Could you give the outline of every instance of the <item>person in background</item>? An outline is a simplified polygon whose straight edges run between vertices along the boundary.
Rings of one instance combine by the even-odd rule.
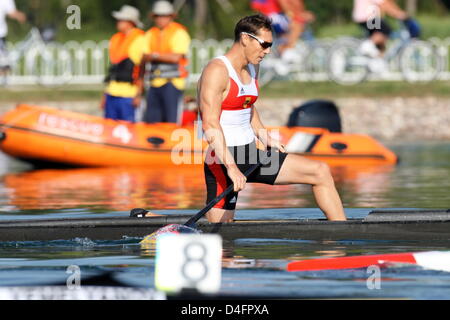
[[[316,201],[328,219],[335,221],[346,221],[346,215],[329,168],[325,163],[304,158],[298,155],[286,153],[286,148],[277,137],[272,136],[261,120],[256,103],[260,94],[258,79],[260,64],[271,51],[273,40],[271,20],[260,14],[253,16],[245,17],[238,22],[235,28],[235,42],[229,51],[223,56],[214,59],[205,67],[198,83],[198,102],[201,114],[202,128],[209,146],[205,159],[204,170],[207,193],[207,204],[233,184],[234,192],[218,203],[214,207],[206,216],[211,223],[228,223],[234,221],[236,206],[240,191],[244,190],[247,183],[260,183],[268,185],[308,184],[312,186]],[[247,178],[244,173],[261,159],[269,160]],[[266,150],[258,150],[257,141],[261,142]]]
[[[162,123],[160,122],[181,124],[183,100],[183,94],[186,84],[186,79],[188,75],[187,68],[188,62],[187,58],[191,41],[186,27],[174,21],[176,15],[173,5],[167,1],[156,1],[151,12],[151,17],[156,25],[145,33],[144,53],[141,66],[141,80],[144,80],[144,71],[147,64],[151,64],[150,73],[150,86],[147,96],[147,108],[144,114],[144,122],[149,123]],[[143,92],[143,85],[140,92]]]
[[[298,41],[304,32],[307,24],[312,22],[316,19],[312,12],[306,10],[304,0],[251,0],[251,7],[255,10],[270,18],[272,21],[273,30],[278,38],[283,38],[282,42],[278,47],[278,51],[281,57],[289,58],[289,56],[295,48]]]
[[[283,11],[289,19],[290,23],[289,26],[289,31],[286,37],[286,43],[279,48],[283,53],[290,49],[294,49],[299,39],[305,31],[307,24],[312,23],[315,19],[315,15],[311,12],[306,9],[304,2],[304,0],[278,0],[281,7]]]
[[[118,32],[111,38],[109,46],[111,66],[106,81],[107,85],[102,103],[105,113],[105,118],[116,120],[121,120],[135,122],[135,109],[140,105],[139,87],[139,69],[142,56],[142,51],[144,31],[140,29],[144,26],[140,21],[140,15],[138,9],[124,4],[120,11],[115,11],[112,15],[117,21],[117,28]]]
[[[7,19],[8,18],[16,20],[21,23],[26,23],[27,19],[25,14],[17,9],[14,0],[1,0],[0,3],[0,57],[7,57],[6,44],[6,38],[8,34],[8,30]],[[6,60],[2,62],[0,58],[0,72],[7,72],[11,67]],[[1,63],[4,62],[4,64]]]
[[[372,58],[382,58],[386,50],[386,45],[388,40],[392,33],[392,29],[383,16],[386,15],[402,21],[410,34],[411,38],[416,38],[420,36],[420,27],[417,22],[413,19],[403,10],[396,4],[395,0],[354,0],[353,16],[353,20],[361,26],[368,33],[368,40],[363,42],[361,47],[361,51],[363,54]]]

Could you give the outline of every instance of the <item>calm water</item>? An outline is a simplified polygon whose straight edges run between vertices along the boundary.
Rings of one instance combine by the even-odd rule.
[[[378,297],[432,299],[450,299],[450,273],[425,270],[417,267],[390,267],[382,270],[381,290],[369,290],[365,282],[369,276],[364,270],[289,273],[285,271],[286,263],[292,260],[316,257],[437,250],[450,250],[450,243],[435,243],[368,241],[351,240],[336,242],[320,242],[303,240],[240,239],[224,243],[223,277],[221,293],[292,297]],[[173,209],[194,210],[203,207],[205,194],[201,168],[163,170],[119,169],[32,170],[24,164],[3,157],[0,161],[0,220],[54,217],[71,217],[113,215],[126,215],[130,209],[138,207],[150,208],[171,214]],[[332,168],[349,217],[363,217],[373,208],[450,208],[450,143],[420,143],[414,144],[390,145],[402,160],[398,167],[372,167]],[[69,241],[14,243],[0,243],[0,286],[38,285],[63,283],[67,280],[66,268],[71,265],[78,265],[86,276],[112,271],[116,280],[131,286],[153,287],[154,257],[152,252],[142,250],[138,243],[139,239],[128,239],[112,242],[95,242],[88,239],[76,239]],[[309,188],[304,186],[282,187],[254,186],[247,187],[240,197],[238,218],[269,218],[321,217],[316,207]],[[255,208],[288,208],[285,210],[255,210]]]

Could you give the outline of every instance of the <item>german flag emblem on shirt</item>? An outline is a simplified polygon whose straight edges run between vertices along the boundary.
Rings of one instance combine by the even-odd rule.
[[[252,105],[252,99],[251,97],[247,97],[243,107],[244,107],[244,109],[250,108]]]

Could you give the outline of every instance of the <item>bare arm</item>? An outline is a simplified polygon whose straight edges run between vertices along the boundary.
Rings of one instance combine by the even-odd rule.
[[[138,88],[139,95],[142,95],[144,90],[144,79],[146,68],[148,63],[159,63],[178,64],[185,56],[184,54],[168,53],[163,54],[153,53],[143,53],[141,60],[140,58],[139,73],[138,77],[135,81],[135,84]],[[145,39],[144,41],[149,41]]]
[[[144,55],[144,62],[158,63],[173,64],[178,64],[182,59],[186,58],[189,51],[189,47],[191,42],[191,38],[187,32],[188,31],[180,30],[173,35],[170,42],[171,53],[165,53],[154,51],[155,47]],[[152,36],[150,32],[146,37],[147,43],[152,43]]]
[[[136,78],[135,84],[138,88],[138,95],[141,96],[144,94],[144,80],[147,64],[145,60],[144,59],[145,55],[143,55],[139,66],[139,72],[137,80]]]
[[[288,16],[292,19],[292,23],[296,24],[301,22],[301,23],[306,22],[314,22],[315,18],[314,14],[306,9],[305,5],[303,0],[277,0],[281,8],[286,14]]]
[[[222,128],[220,124],[221,106],[224,94],[228,87],[229,83],[228,72],[225,66],[220,62],[216,61],[212,61],[205,69],[199,82],[198,93],[200,110],[202,115],[203,129],[207,140],[210,146],[214,151],[217,157],[226,167],[229,178],[233,181],[234,187],[234,191],[238,192],[244,189],[247,179],[238,168],[233,157],[227,147],[225,137]]]
[[[135,82],[136,86],[137,84],[139,94],[142,95],[144,90],[144,79],[147,63],[162,63],[177,64],[185,56],[181,54],[166,53],[168,54],[144,54],[142,57],[139,68],[139,74],[138,78]]]
[[[290,14],[294,14],[295,9],[296,9],[294,5],[293,4],[292,0],[278,0],[278,3],[281,8],[286,15],[287,13],[288,17]]]
[[[171,53],[167,53],[163,54],[145,54],[143,58],[143,62],[161,63],[176,64],[180,62],[180,60],[184,58],[185,56],[181,54]]]
[[[271,147],[278,148],[278,150],[282,152],[286,152],[284,145],[283,146],[279,140],[273,139],[266,128],[262,122],[258,111],[255,106],[252,111],[251,125],[254,132],[256,136],[262,143],[266,148]],[[255,68],[258,78],[259,74],[260,66],[255,64]]]
[[[227,168],[236,166],[234,160],[226,146],[226,140],[220,123],[221,107],[223,96],[228,86],[228,78],[223,76],[228,73],[226,67],[216,61],[212,61],[205,69],[199,82],[198,92],[199,100],[199,105],[202,116],[203,126],[207,141],[219,159]]]
[[[268,147],[269,138],[267,129],[266,129],[261,120],[257,109],[254,107],[252,111],[251,125],[254,132],[257,138],[262,142],[264,146]]]
[[[398,6],[395,0],[385,0],[380,6],[381,10],[386,14],[392,17],[400,20],[404,20],[408,18],[408,14]]]
[[[269,131],[263,124],[259,115],[258,111],[254,106],[252,113],[252,117],[251,124],[256,136],[266,148],[272,147],[278,149],[278,150],[283,153],[287,153],[284,145],[279,140],[275,139],[271,136]]]
[[[21,23],[25,23],[27,19],[25,14],[20,11],[16,10],[9,14],[8,13],[8,17],[15,20],[19,21]]]
[[[269,144],[268,143],[268,134],[267,130],[262,122],[257,109],[255,106],[252,111],[251,125],[254,132],[256,136],[263,144],[266,148]],[[258,65],[254,65],[256,73],[256,77],[258,78],[259,76],[260,66]]]

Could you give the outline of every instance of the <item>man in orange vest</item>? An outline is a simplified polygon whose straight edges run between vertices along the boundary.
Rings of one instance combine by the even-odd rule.
[[[181,124],[183,91],[185,90],[188,73],[186,69],[188,62],[187,57],[189,50],[191,39],[186,28],[182,25],[174,21],[176,15],[173,5],[167,1],[157,1],[154,5],[151,14],[155,24],[145,35],[144,54],[141,66],[141,80],[145,74],[142,71],[145,64],[151,63],[150,76],[150,86],[147,97],[147,109],[144,115],[144,122],[151,123],[167,122]]]
[[[111,38],[109,51],[111,66],[106,80],[107,86],[104,97],[102,101],[102,106],[105,111],[105,118],[135,122],[135,109],[139,104],[139,69],[142,56],[142,51],[144,36],[144,31],[140,29],[144,26],[140,21],[140,15],[138,9],[131,6],[125,5],[118,11],[113,12],[113,16],[117,21],[117,26],[118,32]]]

